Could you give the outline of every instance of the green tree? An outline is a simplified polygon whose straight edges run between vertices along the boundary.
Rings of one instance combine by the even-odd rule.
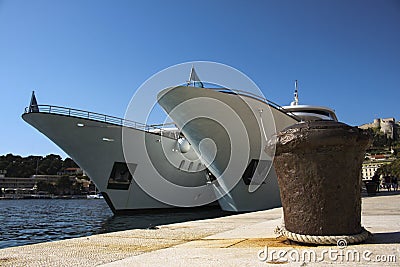
[[[73,185],[73,194],[78,195],[83,194],[84,190],[85,192],[83,185],[80,183],[75,182]]]
[[[384,153],[388,152],[390,148],[395,148],[397,145],[399,143],[390,138],[385,134],[381,132],[380,132],[379,128],[368,128],[370,129],[365,130],[370,133],[373,139],[370,148],[367,149],[367,153],[368,152],[373,154]]]
[[[56,194],[57,192],[56,186],[52,184],[45,181],[39,181],[37,184],[37,191],[48,192],[46,193],[52,194]]]
[[[57,189],[58,189],[58,193],[63,195],[68,194],[69,194],[73,193],[74,189],[74,185],[73,183],[68,176],[62,176],[58,181],[56,185]]]
[[[60,156],[58,155],[53,154],[49,154],[40,162],[39,167],[39,172],[40,174],[55,175],[61,170],[62,166],[62,160]]]
[[[380,167],[376,172],[376,175],[382,175],[387,176],[385,175],[394,176],[400,178],[400,159],[397,159],[395,160],[389,164],[385,164]]]
[[[0,156],[0,170],[5,170],[8,177],[29,177],[34,174],[55,175],[67,168],[74,167],[78,167],[76,163],[72,159],[68,158],[64,160],[58,155],[50,154],[45,157],[39,156],[34,156],[22,157],[17,155],[9,154]],[[39,181],[37,184],[37,190],[47,192],[50,194],[80,194],[82,191],[82,185],[71,180],[67,177],[63,177],[55,184],[44,181]]]
[[[63,161],[62,168],[64,171],[67,168],[78,168],[78,166],[71,158],[67,158]]]

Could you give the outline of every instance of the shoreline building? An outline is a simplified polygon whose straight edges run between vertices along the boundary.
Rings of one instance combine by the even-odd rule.
[[[380,155],[375,155],[367,156],[369,160],[364,161],[362,165],[362,171],[361,169],[362,175],[362,180],[372,180],[372,178],[380,167],[386,164],[389,164],[394,161],[394,159],[389,157],[392,155],[378,154]]]
[[[94,191],[95,186],[90,180],[79,178],[76,176],[84,174],[83,170],[79,168],[68,168],[67,170],[56,175],[33,175],[29,178],[23,177],[6,177],[6,171],[0,170],[0,198],[10,199],[29,198],[43,198],[53,196],[48,192],[38,191],[38,183],[43,182],[48,184],[55,185],[64,177],[68,177],[71,182],[81,184],[83,188],[85,193],[88,194],[92,191]]]

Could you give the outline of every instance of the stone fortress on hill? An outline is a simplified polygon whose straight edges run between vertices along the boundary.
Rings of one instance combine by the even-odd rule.
[[[378,129],[389,138],[393,140],[398,140],[400,134],[398,130],[399,126],[399,120],[396,124],[395,118],[387,118],[383,119],[377,118],[371,123],[364,124],[358,127],[362,129],[366,129],[373,128]]]

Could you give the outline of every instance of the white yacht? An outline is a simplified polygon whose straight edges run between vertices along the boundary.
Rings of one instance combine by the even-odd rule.
[[[165,89],[158,94],[158,102],[174,121],[181,130],[203,162],[208,168],[214,190],[219,199],[219,203],[222,209],[236,212],[261,210],[281,206],[279,191],[276,174],[272,164],[273,159],[263,151],[267,143],[278,131],[303,120],[317,120],[322,119],[337,120],[334,111],[328,108],[298,104],[297,81],[296,82],[295,100],[290,106],[282,107],[262,97],[243,91],[224,88],[204,88],[197,75],[191,75],[189,83],[184,86],[179,86]]]
[[[205,167],[200,161],[193,149],[181,135],[177,128],[167,128],[159,126],[151,126],[106,115],[75,109],[49,105],[38,105],[33,92],[31,103],[22,116],[24,120],[50,139],[70,156],[87,174],[99,190],[111,209],[116,214],[121,214],[133,212],[144,212],[148,210],[183,207],[193,207],[203,205],[207,199],[216,199],[212,189],[208,184]],[[202,192],[196,195],[178,195],[176,203],[165,203],[161,197],[151,195],[136,181],[149,181],[155,187],[162,187],[162,183],[156,183],[162,179],[166,179],[169,183],[186,187],[197,187],[202,186]],[[130,154],[128,163],[125,158],[122,137],[122,130],[131,137],[129,145],[125,150]],[[164,194],[171,194],[169,191]]]

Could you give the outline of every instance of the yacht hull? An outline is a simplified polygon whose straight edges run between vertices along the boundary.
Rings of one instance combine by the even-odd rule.
[[[267,155],[264,151],[266,144],[276,132],[297,122],[296,119],[254,97],[240,96],[230,92],[223,92],[211,89],[180,86],[167,89],[159,93],[158,102],[180,128],[210,171],[217,178],[213,184],[215,193],[219,198],[219,203],[222,209],[236,212],[262,210],[281,206],[279,191],[276,174],[272,164],[273,156]]]
[[[198,201],[199,196],[187,196],[179,201],[180,205],[166,203],[158,197],[151,196],[136,181],[151,181],[155,187],[160,176],[172,183],[182,186],[194,187],[207,184],[206,176],[204,168],[198,171],[188,170],[189,166],[200,166],[201,163],[192,149],[184,154],[176,151],[177,140],[142,130],[84,118],[50,113],[30,112],[22,115],[24,120],[50,139],[70,156],[87,174],[102,194],[113,212],[119,214],[135,212],[154,211],[158,209],[188,207],[199,206]],[[125,159],[122,137],[123,130],[133,143],[128,147],[129,163]],[[203,198],[213,198],[213,190],[209,187],[203,191]],[[118,173],[125,173],[129,169],[130,175],[118,176]],[[165,153],[169,153],[167,162],[162,162],[166,159]],[[142,150],[144,141],[147,152]]]

